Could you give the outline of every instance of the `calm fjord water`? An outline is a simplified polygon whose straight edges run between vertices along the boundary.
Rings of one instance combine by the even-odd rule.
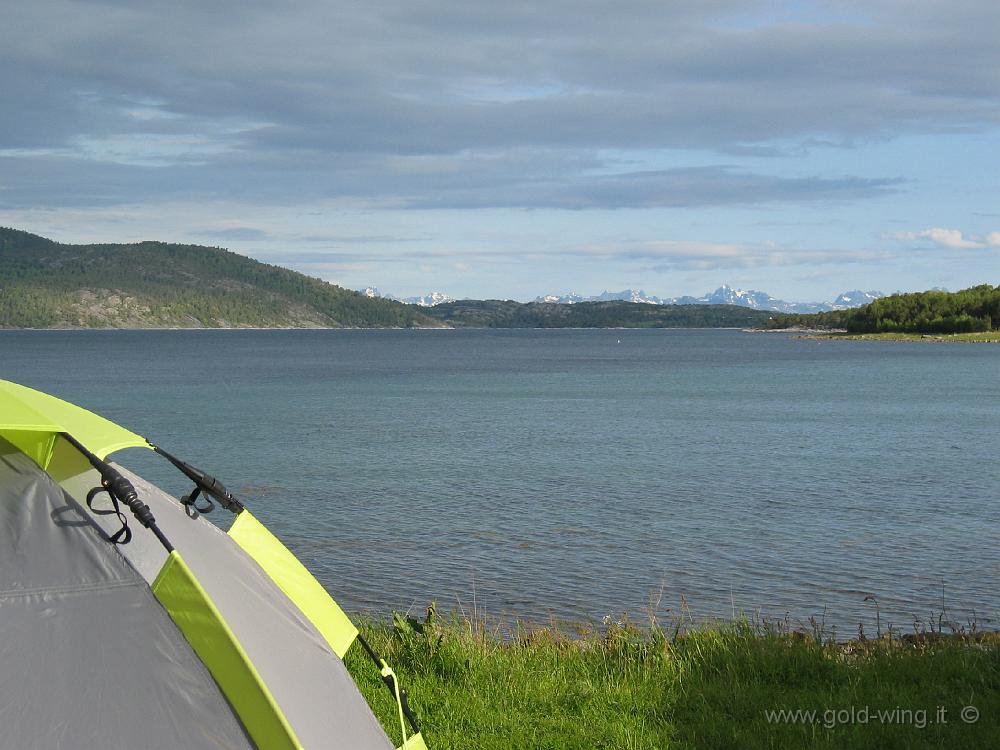
[[[422,609],[430,600],[537,620],[642,613],[652,597],[661,597],[660,612],[677,612],[682,594],[695,617],[730,616],[734,609],[799,620],[822,615],[845,636],[875,616],[868,594],[878,597],[883,621],[907,627],[945,609],[945,619],[1000,627],[1000,346],[810,341],[732,331],[514,331],[0,331],[0,376],[59,395],[120,422],[207,470],[247,497],[252,509],[311,567],[348,610]],[[135,449],[118,458],[176,494],[188,488],[166,463]]]

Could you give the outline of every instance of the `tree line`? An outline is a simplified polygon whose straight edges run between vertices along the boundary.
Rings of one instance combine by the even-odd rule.
[[[584,302],[573,304],[543,303],[522,303],[510,300],[462,300],[437,305],[427,310],[427,314],[455,326],[464,327],[527,328],[597,328],[746,327],[763,325],[772,313],[728,305],[660,305],[619,301]]]
[[[768,325],[771,329],[797,326],[846,330],[851,333],[912,333],[945,334],[992,331],[1000,324],[1000,287],[984,284],[956,292],[936,290],[916,293],[897,294],[882,298],[860,308],[804,315],[775,314]]]

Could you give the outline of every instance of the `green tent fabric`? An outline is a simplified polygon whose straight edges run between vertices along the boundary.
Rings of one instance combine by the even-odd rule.
[[[17,683],[0,677],[0,720],[20,722],[20,732],[0,733],[0,750],[30,747],[116,748],[143,747],[393,750],[394,744],[370,710],[340,659],[357,637],[357,629],[300,562],[247,511],[241,510],[229,534],[135,474],[114,465],[152,512],[170,547],[134,521],[131,542],[115,546],[110,540],[120,524],[116,515],[101,512],[100,499],[89,509],[88,496],[103,478],[74,442],[101,459],[125,447],[153,447],[142,437],[72,404],[8,381],[0,381],[0,542],[16,552],[29,543],[34,555],[6,559],[0,550],[0,621],[22,623],[16,630],[5,628],[0,650],[0,675],[16,673],[21,661],[40,651],[53,653],[47,628],[32,625],[32,617],[48,617],[52,623],[87,623],[73,634],[77,659],[44,661],[50,672],[35,675],[53,715],[89,715],[72,733],[72,742],[54,743],[40,723],[22,719],[38,715],[37,694],[20,691]],[[117,700],[96,704],[92,693],[79,689],[60,691],[52,685],[86,683],[83,672],[66,677],[61,670],[99,669],[117,654],[123,654],[115,678]],[[425,749],[423,739],[403,724],[392,727],[408,750]],[[124,606],[132,620],[145,618],[152,624],[122,629],[115,616]],[[135,744],[142,725],[161,727],[157,739]],[[58,569],[73,572],[68,579],[54,577],[49,560],[61,561]],[[170,691],[183,696],[200,696],[196,712]],[[91,578],[78,580],[78,570],[96,570]],[[100,658],[84,658],[98,642]],[[106,561],[94,568],[94,555]]]
[[[149,447],[145,439],[114,423],[82,408],[52,396],[6,380],[0,380],[0,436],[18,448],[43,469],[48,468],[57,435],[64,432],[71,434],[97,456],[104,458],[116,451],[131,447]]]

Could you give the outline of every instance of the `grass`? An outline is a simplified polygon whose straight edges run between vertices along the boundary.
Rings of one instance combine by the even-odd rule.
[[[560,628],[489,630],[484,622],[454,615],[442,621],[431,611],[424,621],[395,616],[393,625],[368,621],[361,625],[366,638],[396,671],[407,688],[430,750],[588,749],[657,750],[688,748],[947,748],[1000,747],[1000,634],[969,631],[945,635],[935,632],[838,642],[764,623],[744,621],[666,631],[655,621],[642,630],[626,622],[566,634]],[[393,739],[400,739],[395,706],[364,653],[356,646],[347,656],[348,667]],[[969,705],[979,712],[977,722],[963,722],[960,712]],[[779,711],[815,711],[815,715],[780,716]]]

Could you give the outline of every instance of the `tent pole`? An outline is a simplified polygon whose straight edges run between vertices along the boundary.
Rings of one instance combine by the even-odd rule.
[[[214,477],[179,459],[155,444],[149,442],[150,449],[162,456],[195,483],[196,487],[201,491],[217,500],[224,508],[237,515],[244,509],[244,505],[228,491],[226,487]]]
[[[168,553],[174,551],[174,547],[159,528],[149,507],[139,499],[138,494],[131,482],[113,467],[98,457],[67,432],[61,432],[62,437],[81,453],[101,476],[101,486],[114,499],[128,506],[134,516],[141,524],[152,532],[166,549]]]

